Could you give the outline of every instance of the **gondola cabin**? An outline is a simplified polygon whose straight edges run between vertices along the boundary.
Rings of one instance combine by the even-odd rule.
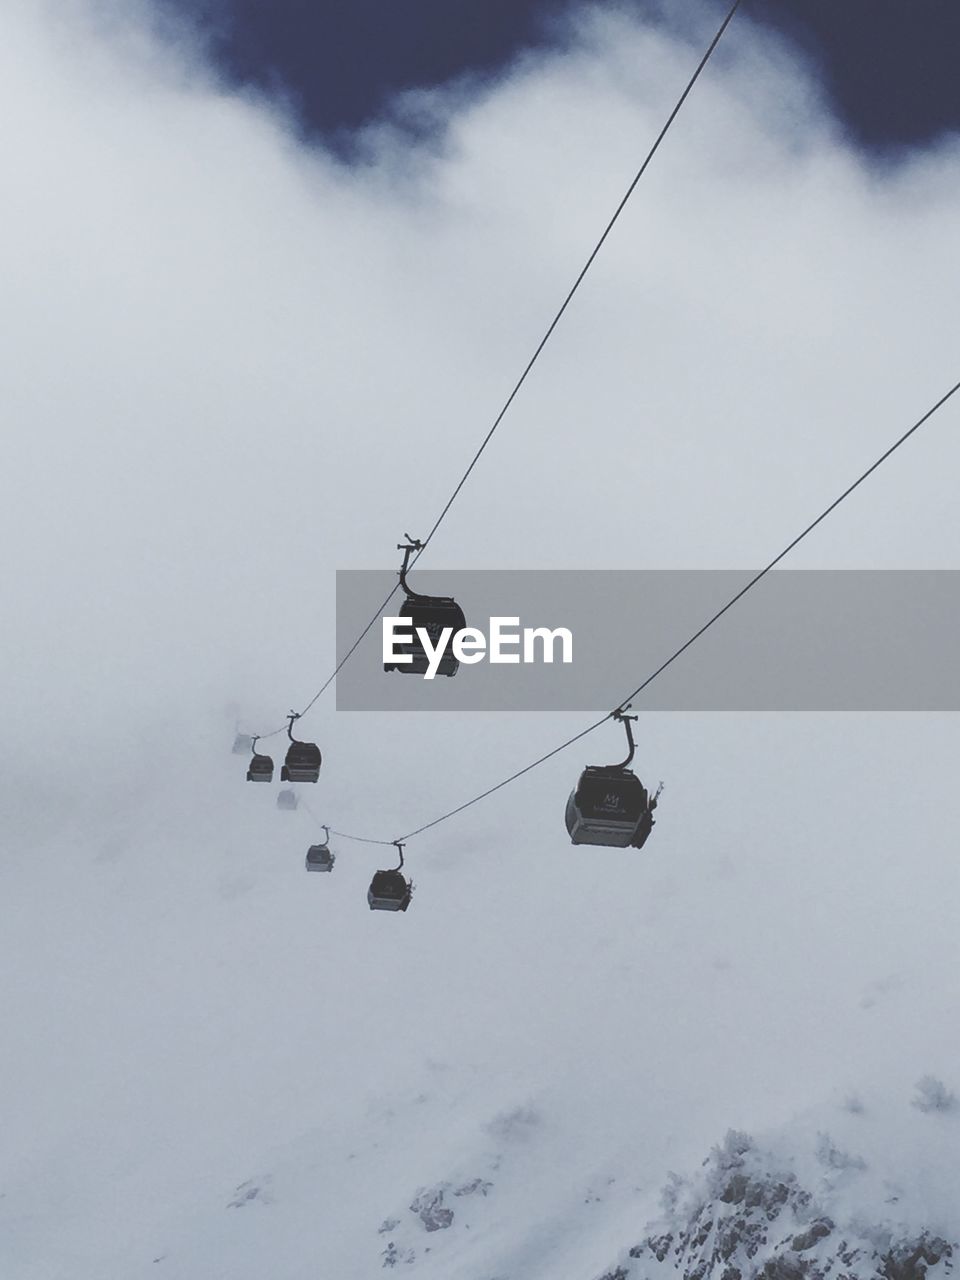
[[[277,799],[277,808],[284,810],[296,810],[298,805],[298,798],[296,792],[288,788],[278,792]]]
[[[459,667],[459,662],[453,652],[451,638],[466,627],[465,615],[454,599],[449,597],[416,596],[408,598],[400,607],[398,616],[410,619],[410,629],[413,634],[411,642],[395,643],[395,652],[411,656],[411,661],[404,663],[384,663],[385,672],[395,671],[423,676],[429,668],[429,659],[417,629],[423,629],[429,637],[431,647],[436,647],[444,630],[451,629],[451,635],[437,667],[437,673],[450,677],[455,675]]]
[[[281,770],[281,782],[304,782],[317,783],[322,761],[320,749],[315,743],[292,741],[287,751],[284,764]]]
[[[255,753],[250,760],[246,776],[247,782],[272,782],[274,770],[274,763],[271,757]]]
[[[412,886],[399,870],[378,870],[374,875],[367,896],[368,904],[371,910],[406,911],[410,903],[412,895]]]
[[[251,735],[241,733],[237,732],[235,736],[232,748],[233,754],[246,754],[253,750],[253,739]]]
[[[305,862],[307,872],[331,872],[335,862],[335,857],[326,843],[312,846],[308,849]]]
[[[585,844],[625,848],[633,843],[648,812],[649,800],[647,790],[631,770],[613,766],[588,766],[581,775],[578,785],[568,799],[566,810],[566,827],[574,845]]]
[[[436,669],[437,674],[453,677],[460,665],[452,650],[452,637],[466,627],[465,614],[452,597],[429,596],[413,591],[407,583],[407,573],[412,552],[422,552],[424,544],[408,538],[407,542],[397,547],[405,553],[399,574],[400,584],[406,596],[397,616],[409,619],[412,638],[408,643],[394,642],[395,654],[409,655],[410,662],[384,662],[384,670],[423,676],[429,669],[430,661],[418,631],[425,631],[431,647],[435,651],[444,629],[450,629],[450,634]]]

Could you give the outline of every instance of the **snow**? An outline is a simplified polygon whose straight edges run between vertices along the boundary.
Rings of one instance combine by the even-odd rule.
[[[156,1276],[372,1276],[391,1250],[425,1278],[592,1277],[655,1220],[669,1172],[690,1178],[729,1126],[747,1130],[839,1219],[958,1238],[958,1113],[918,1106],[925,1075],[956,1086],[957,1028],[950,993],[957,943],[947,899],[953,844],[946,776],[938,821],[911,845],[895,815],[824,783],[817,843],[787,838],[776,794],[733,831],[714,754],[749,759],[750,717],[728,717],[691,752],[672,731],[702,802],[684,814],[674,797],[645,852],[572,850],[562,839],[562,786],[531,788],[557,829],[523,817],[530,795],[505,798],[499,817],[518,832],[454,863],[450,835],[413,860],[419,894],[405,917],[369,912],[364,889],[382,851],[340,842],[332,876],[307,876],[302,853],[315,834],[306,812],[278,813],[272,788],[248,786],[224,721],[184,748],[158,733],[150,748],[158,772],[148,795],[111,817],[113,783],[101,813],[7,854],[3,937],[17,980],[3,987],[5,1133],[1,1207],[5,1274],[32,1277]],[[907,740],[933,748],[938,728],[922,718],[893,730],[857,717],[807,724],[808,745],[797,743],[797,718],[782,718],[782,759],[853,746],[877,768]],[[427,1230],[431,1204],[454,1213],[449,1225]],[[949,772],[929,751],[925,771]]]

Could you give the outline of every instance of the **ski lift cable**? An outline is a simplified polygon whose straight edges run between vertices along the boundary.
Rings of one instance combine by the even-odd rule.
[[[395,841],[376,839],[360,836],[336,830],[321,822],[305,800],[301,800],[301,805],[313,823],[327,831],[329,835],[359,843],[391,846],[395,846]]]
[[[742,0],[736,0],[725,17],[623,196],[539,343],[453,492],[428,534],[413,563],[428,545],[456,499],[537,361],[644,174],[734,16]]]
[[[734,0],[693,73],[588,257],[510,393],[436,520],[410,562],[411,568],[427,548],[467,481],[524,384],[635,190],[741,4],[743,0]],[[298,715],[303,716],[311,709],[336,678],[340,671],[381,616],[385,608],[400,587],[397,583],[331,674]],[[281,726],[270,732],[258,736],[265,740],[282,732],[286,726]]]
[[[366,844],[392,846],[396,845],[397,841],[370,838],[355,835],[329,828],[330,834],[339,838]]]
[[[626,710],[630,703],[683,654],[755,586],[945,404],[960,390],[960,382],[957,382],[800,533],[742,588],[624,699],[615,710],[516,772],[462,804],[398,838],[405,842],[459,814],[533,770]]]

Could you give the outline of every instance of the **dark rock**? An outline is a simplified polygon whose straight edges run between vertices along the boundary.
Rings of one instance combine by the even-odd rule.
[[[382,1259],[382,1268],[393,1268],[400,1264],[412,1264],[416,1258],[413,1249],[399,1250],[395,1243],[391,1242],[381,1255]]]
[[[420,1192],[409,1207],[411,1211],[417,1215],[428,1232],[449,1228],[454,1220],[454,1214],[452,1210],[444,1206],[444,1187],[434,1187]]]
[[[720,1196],[721,1201],[725,1203],[736,1204],[743,1202],[750,1181],[746,1174],[738,1173],[732,1176]]]
[[[804,1280],[808,1269],[808,1264],[802,1260],[782,1256],[768,1260],[757,1274],[759,1280]]]
[[[712,1218],[708,1218],[705,1222],[701,1223],[692,1240],[692,1246],[698,1248],[702,1246],[705,1242],[713,1228],[714,1223]]]
[[[880,1274],[884,1280],[923,1280],[929,1268],[936,1265],[943,1259],[952,1260],[954,1247],[938,1237],[921,1236],[919,1240],[903,1244],[892,1250],[884,1257]]]
[[[485,1197],[494,1184],[490,1181],[486,1181],[479,1177],[477,1177],[453,1190],[453,1194],[458,1197],[473,1194],[478,1192]]]
[[[671,1232],[657,1236],[652,1236],[642,1245],[635,1246],[630,1251],[630,1257],[640,1257],[646,1248],[650,1249],[659,1262],[663,1261],[669,1252],[674,1239]]]
[[[791,1248],[798,1252],[802,1252],[813,1247],[819,1240],[828,1236],[833,1229],[834,1224],[828,1219],[821,1219],[816,1221],[805,1231],[794,1236],[791,1242]]]

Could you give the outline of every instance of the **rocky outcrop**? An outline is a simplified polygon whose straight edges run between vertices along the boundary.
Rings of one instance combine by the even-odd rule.
[[[480,1176],[475,1176],[461,1182],[443,1181],[417,1191],[408,1208],[409,1214],[413,1215],[422,1231],[432,1233],[449,1229],[455,1221],[455,1211],[448,1201],[452,1198],[463,1199],[477,1196],[486,1197],[492,1188],[492,1182]],[[398,1242],[395,1238],[388,1238],[386,1246],[381,1253],[381,1265],[388,1268],[412,1264],[417,1259],[419,1246]],[[389,1217],[382,1222],[378,1233],[392,1237],[398,1230],[402,1233],[411,1224],[398,1217]]]
[[[859,1154],[835,1143],[828,1133],[803,1134],[800,1144],[774,1137],[776,1150],[757,1145],[746,1134],[730,1131],[692,1176],[671,1175],[661,1195],[662,1215],[646,1227],[637,1240],[591,1280],[951,1280],[958,1245],[932,1230],[916,1230],[889,1215],[903,1212],[898,1188],[871,1170]],[[415,1276],[423,1263],[429,1275],[443,1274],[443,1258],[462,1258],[502,1214],[506,1179],[499,1154],[480,1165],[495,1181],[476,1173],[477,1165],[460,1167],[455,1176],[419,1188],[379,1225],[380,1266]],[[526,1242],[518,1252],[509,1251],[496,1258],[495,1280],[521,1280],[537,1247]],[[531,1220],[526,1229],[549,1248],[558,1223]],[[605,1197],[586,1184],[584,1219]],[[925,1094],[939,1101],[937,1116],[947,1110],[941,1092],[928,1088]],[[494,1272],[477,1271],[477,1280],[494,1280]]]
[[[935,1280],[944,1280],[951,1272],[957,1245],[928,1232],[898,1238],[889,1226],[836,1222],[790,1169],[780,1169],[744,1135],[732,1132],[705,1163],[704,1172],[693,1183],[674,1177],[664,1192],[665,1218],[630,1249],[624,1261],[597,1280],[737,1280]],[[820,1135],[816,1157],[825,1168],[860,1171],[864,1162],[836,1149],[825,1135]]]

